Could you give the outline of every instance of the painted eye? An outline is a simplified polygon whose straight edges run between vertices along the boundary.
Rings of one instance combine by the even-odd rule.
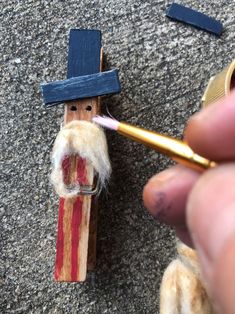
[[[70,110],[73,111],[77,111],[77,107],[73,105],[73,106],[70,107]]]
[[[88,105],[86,108],[87,111],[92,111],[92,106]]]

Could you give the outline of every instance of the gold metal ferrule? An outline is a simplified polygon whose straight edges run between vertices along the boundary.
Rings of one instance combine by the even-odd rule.
[[[177,139],[172,138],[168,136],[153,132],[154,131],[149,131],[139,127],[136,127],[126,123],[120,123],[117,132],[133,140],[143,144],[153,149],[170,157],[174,160],[184,165],[199,171],[210,168],[215,167],[216,163],[198,155],[194,153],[190,147],[184,142]]]

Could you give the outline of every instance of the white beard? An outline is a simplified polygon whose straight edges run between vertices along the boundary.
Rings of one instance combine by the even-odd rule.
[[[51,157],[52,161],[52,166],[51,181],[60,197],[75,197],[81,190],[81,186],[77,183],[71,187],[65,186],[63,175],[62,163],[65,158],[72,155],[77,155],[86,160],[87,163],[92,165],[97,175],[98,174],[101,187],[104,187],[111,174],[111,170],[106,139],[103,129],[93,123],[79,120],[80,121],[73,121],[65,125],[58,134],[55,141]]]

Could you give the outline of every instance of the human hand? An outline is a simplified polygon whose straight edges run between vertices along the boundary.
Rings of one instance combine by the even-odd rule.
[[[177,235],[183,242],[190,246],[195,247],[198,253],[204,276],[208,284],[208,289],[221,313],[226,314],[235,313],[235,192],[235,90],[228,97],[194,115],[189,121],[185,131],[185,138],[191,148],[197,153],[211,160],[217,161],[220,165],[215,168],[208,170],[201,174],[180,165],[173,166],[150,179],[144,188],[143,197],[146,206],[154,217],[162,222],[174,227]]]

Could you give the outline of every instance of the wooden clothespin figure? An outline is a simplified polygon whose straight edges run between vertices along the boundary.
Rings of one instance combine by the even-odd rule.
[[[55,276],[55,281],[65,281],[69,282],[80,281],[85,281],[87,270],[93,270],[95,266],[96,256],[97,203],[97,182],[100,180],[95,178],[95,173],[92,165],[85,159],[77,155],[70,155],[64,159],[62,164],[63,172],[63,177],[67,184],[72,184],[78,180],[81,188],[80,192],[74,197],[60,197],[59,206],[58,229],[56,251]],[[68,62],[68,68],[67,79],[46,84],[41,84],[45,106],[48,107],[65,102],[65,106],[64,123],[65,127],[72,121],[76,121],[80,120],[91,121],[92,117],[100,113],[100,96],[120,92],[120,85],[117,70],[101,72],[102,64],[101,32],[97,30],[84,30],[72,29],[70,32]]]

